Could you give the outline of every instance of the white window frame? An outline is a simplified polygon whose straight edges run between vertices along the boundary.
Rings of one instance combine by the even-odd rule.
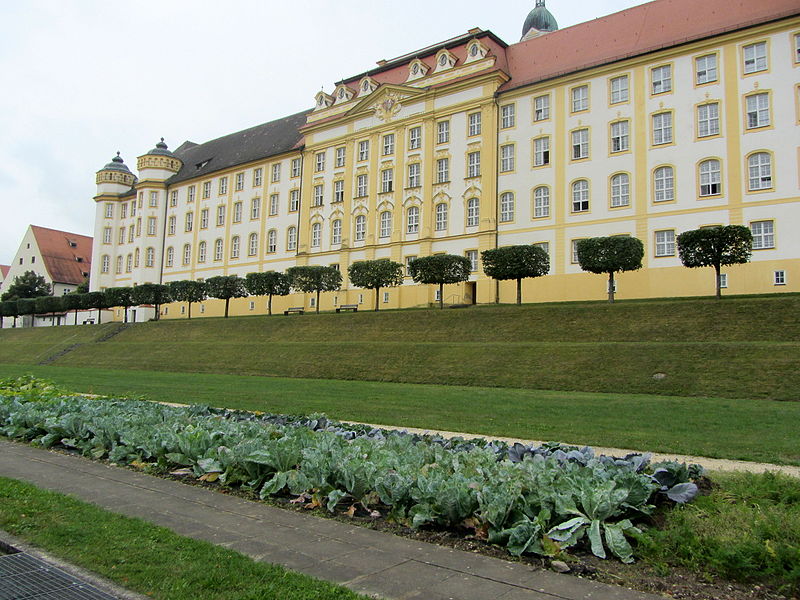
[[[589,131],[587,127],[571,131],[572,145],[572,160],[581,160],[589,158]]]
[[[277,252],[277,231],[273,229],[268,231],[267,238],[267,253],[273,253]]]
[[[470,272],[478,272],[478,250],[465,250],[465,256],[470,262]]]
[[[356,197],[364,197],[368,195],[368,177],[365,173],[357,176],[356,193]]]
[[[231,253],[230,255],[231,259],[238,259],[240,252],[240,237],[237,235],[231,238]]]
[[[477,136],[481,134],[481,128],[482,130],[481,121],[482,121],[480,112],[476,112],[468,114],[468,137]]]
[[[656,145],[667,144],[672,143],[673,139],[672,116],[672,112],[661,112],[652,115],[653,139],[653,144]]]
[[[775,231],[774,220],[751,221],[750,226],[752,237],[752,246],[753,250],[770,249],[776,248],[774,239]]]
[[[769,126],[771,121],[770,117],[769,94],[765,92],[761,92],[746,96],[746,129],[752,129]]]
[[[113,203],[106,203],[105,206],[105,218],[113,218]]]
[[[355,241],[364,241],[366,236],[366,215],[359,215],[355,217],[354,238]]]
[[[574,113],[585,111],[589,109],[589,86],[587,84],[572,88],[571,93],[571,104],[572,108],[571,112]]]
[[[772,177],[772,158],[770,154],[766,152],[755,152],[748,157],[748,191],[759,191],[773,188]]]
[[[281,163],[274,163],[271,168],[271,182],[275,183],[279,182],[281,178]]]
[[[315,172],[320,172],[325,170],[326,155],[325,151],[315,153]]]
[[[382,193],[389,193],[394,191],[393,179],[394,169],[389,168],[381,171],[381,189]]]
[[[394,154],[395,150],[395,133],[389,133],[384,135],[382,139],[383,145],[382,152],[383,156],[388,156]]]
[[[617,208],[630,206],[630,176],[626,173],[618,173],[613,175],[610,180],[611,192],[611,208]]]
[[[512,103],[501,106],[501,128],[504,129],[511,128],[515,126],[515,104]]]
[[[346,163],[346,147],[338,147],[335,151],[335,167],[340,168],[344,167]]]
[[[748,74],[768,70],[767,45],[766,41],[746,45],[742,47],[743,55],[743,73]]]
[[[501,152],[500,171],[503,172],[507,172],[514,171],[515,167],[515,148],[514,144],[507,144],[500,147]]]
[[[548,120],[550,117],[550,95],[542,95],[534,98],[534,121],[539,121]]]
[[[208,227],[209,219],[209,208],[203,208],[200,212],[200,229],[205,229]]]
[[[610,104],[616,104],[626,102],[629,100],[629,79],[627,74],[615,77],[610,80]]]
[[[676,251],[675,238],[675,232],[672,228],[668,230],[659,230],[654,232],[655,248],[655,257],[666,257],[675,256]]]
[[[297,244],[297,230],[295,226],[290,226],[287,230],[287,250],[292,251],[296,250]]]
[[[716,82],[718,77],[717,66],[717,54],[708,54],[695,58],[695,81],[697,85]]]
[[[389,211],[383,211],[380,215],[380,228],[379,230],[381,238],[385,238],[390,237],[391,233],[392,225],[392,213]]]
[[[291,178],[295,178],[300,176],[302,172],[302,158],[294,158],[291,162]]]
[[[317,207],[322,206],[324,201],[324,184],[318,184],[313,186],[313,199],[312,206]]]
[[[437,121],[437,144],[442,144],[449,143],[450,139],[450,123],[447,119],[443,121]]]
[[[572,197],[572,212],[577,213],[588,212],[590,207],[589,190],[589,182],[585,179],[581,179],[572,183],[571,187]]]
[[[416,126],[409,129],[409,150],[413,150],[421,148],[421,126]]]
[[[235,191],[239,191],[243,190],[244,186],[244,172],[236,174],[235,185]]]
[[[672,70],[670,64],[657,66],[651,69],[651,94],[654,95],[671,92],[672,90]]]
[[[171,215],[168,220],[168,235],[175,235],[176,231],[176,219],[175,215]]]
[[[290,190],[289,201],[289,212],[298,212],[300,205],[300,193],[298,189]]]
[[[321,239],[322,227],[321,223],[317,222],[312,224],[311,229],[311,240],[310,244],[312,248],[319,248],[321,245]]]
[[[342,234],[342,223],[341,219],[333,219],[331,227],[332,231],[331,240],[331,245],[336,245],[341,244]]]
[[[719,102],[711,102],[698,105],[697,110],[698,136],[699,138],[715,136],[720,133],[719,106]]]
[[[258,234],[254,232],[249,235],[248,240],[248,256],[256,256],[258,253]]]
[[[214,261],[219,262],[223,260],[224,252],[224,243],[222,239],[216,239],[214,245]]]
[[[225,205],[219,205],[217,208],[216,223],[217,227],[224,226],[225,222],[225,217],[226,209]]]
[[[467,200],[467,216],[466,227],[475,227],[479,225],[480,215],[479,208],[480,210],[480,200],[474,197]]]
[[[500,222],[510,222],[514,220],[515,208],[515,198],[513,192],[505,192],[500,195]]]
[[[233,223],[240,223],[242,220],[242,212],[243,214],[242,206],[242,202],[235,202],[233,206]]]
[[[656,168],[654,172],[654,202],[662,202],[673,201],[675,197],[674,180],[675,182],[674,170],[673,166],[665,165]]]
[[[228,186],[228,180],[227,176],[223,176],[218,179],[218,195],[222,195],[227,194]]]
[[[786,274],[785,270],[782,269],[773,271],[773,284],[777,286],[783,286],[787,284],[786,278]]]
[[[197,263],[205,263],[207,255],[207,244],[205,241],[201,241],[198,245],[198,256]]]
[[[334,191],[333,202],[335,203],[344,202],[344,180],[338,180],[334,182]]]
[[[167,248],[166,255],[166,267],[173,267],[174,263],[174,248],[171,246]],[[121,257],[117,257],[118,259],[118,268],[117,273],[121,272],[120,271],[121,262],[120,261]],[[198,261],[199,263],[199,258]]]
[[[722,194],[721,163],[718,159],[708,159],[701,162],[698,167],[699,177],[699,189],[701,197],[717,196]]]
[[[611,123],[611,133],[610,137],[611,145],[611,152],[616,153],[628,151],[630,149],[629,132],[629,120],[622,120]]]
[[[445,202],[441,202],[436,205],[435,210],[435,231],[446,231],[448,224],[448,206]]]
[[[475,151],[473,152],[469,152],[467,156],[468,161],[467,176],[469,178],[475,177],[479,177],[481,173],[480,166],[481,168],[481,155],[480,151]]]
[[[363,140],[358,142],[358,162],[369,160],[369,140]]]
[[[408,187],[411,188],[420,187],[421,183],[421,177],[420,173],[421,169],[419,163],[413,163],[408,165]]]
[[[261,187],[263,180],[263,172],[262,168],[255,168],[253,172],[253,187]]]
[[[534,160],[533,162],[534,166],[545,166],[550,164],[550,136],[543,136],[534,139]]]
[[[449,172],[449,158],[448,157],[437,159],[437,183],[445,183],[449,182],[450,175]]]
[[[191,261],[191,245],[187,243],[188,244],[184,244],[183,253],[183,265],[189,265]]]
[[[548,186],[537,186],[534,190],[534,218],[546,218],[550,216],[550,190]]]
[[[278,215],[279,211],[279,202],[280,202],[278,193],[270,194],[270,201],[269,216],[274,216]]]

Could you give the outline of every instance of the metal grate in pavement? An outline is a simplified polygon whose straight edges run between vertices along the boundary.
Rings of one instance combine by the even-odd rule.
[[[116,600],[115,598],[87,584],[46,562],[25,553],[18,553],[10,555],[0,556],[0,600]]]

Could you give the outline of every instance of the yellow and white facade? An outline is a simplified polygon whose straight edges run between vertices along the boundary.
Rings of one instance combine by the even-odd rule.
[[[573,253],[575,240],[587,237],[633,234],[645,245],[644,269],[618,277],[618,298],[709,295],[714,287],[711,270],[682,268],[675,241],[680,232],[709,225],[744,224],[755,235],[752,262],[723,270],[728,293],[768,293],[800,290],[800,241],[794,232],[800,221],[800,9],[780,1],[766,2],[759,20],[747,13],[747,26],[718,23],[719,33],[693,35],[674,24],[673,43],[653,42],[658,48],[598,55],[594,62],[552,64],[572,40],[604,36],[645,6],[657,11],[666,1],[660,0],[576,28],[549,32],[526,32],[523,42],[510,46],[489,32],[477,29],[337,83],[330,95],[320,91],[310,111],[201,145],[187,143],[171,153],[162,142],[138,160],[138,179],[117,161],[99,172],[92,289],[270,270],[284,271],[292,265],[337,265],[345,277],[341,292],[322,295],[322,310],[346,303],[371,302],[371,292],[347,285],[346,266],[361,259],[388,258],[401,263],[435,253],[467,255],[475,266],[469,283],[445,287],[445,303],[514,302],[513,282],[498,284],[481,273],[479,252],[507,244],[544,244],[552,259],[549,276],[523,282],[526,302],[604,298],[605,278],[581,272]],[[435,286],[420,286],[407,279],[403,286],[382,291],[381,307],[420,306],[435,301]],[[265,313],[266,299],[249,298],[232,301],[233,314]],[[311,304],[312,295],[275,299],[274,309]],[[218,314],[220,301],[203,302],[200,312]],[[181,316],[183,306],[164,306],[165,317]],[[260,135],[273,135],[275,142],[253,147]]]

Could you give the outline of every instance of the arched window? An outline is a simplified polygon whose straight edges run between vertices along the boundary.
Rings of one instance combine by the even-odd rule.
[[[479,222],[479,198],[472,198],[467,201],[467,226],[469,227],[478,226]]]
[[[253,256],[257,255],[258,251],[258,233],[250,233],[248,240],[248,256]]]
[[[765,152],[758,152],[749,156],[748,160],[749,182],[748,187],[749,191],[754,191],[768,189],[772,188],[771,161],[771,155]]]
[[[116,272],[117,274],[121,274],[123,269],[123,257],[121,256],[117,256],[116,261]]]
[[[407,213],[407,233],[411,234],[419,232],[419,207],[413,206],[408,208]]]
[[[320,246],[321,242],[321,233],[322,227],[320,223],[313,223],[311,230],[311,247],[316,248]]]
[[[189,244],[185,244],[183,248],[183,264],[185,265],[189,265],[191,260],[191,247]]]
[[[240,236],[233,236],[231,240],[231,258],[239,258],[240,250]]]
[[[448,207],[446,203],[440,203],[436,205],[435,214],[435,229],[438,231],[446,231],[448,224]]]
[[[293,251],[296,250],[297,242],[297,232],[296,227],[292,226],[287,229],[287,250]]]
[[[198,263],[205,263],[207,256],[207,244],[205,241],[201,241],[198,246],[198,257],[197,259]]]
[[[174,248],[171,246],[167,248],[166,253],[166,266],[168,267],[172,267],[174,263]]]
[[[625,173],[622,173],[611,176],[611,207],[622,207],[630,205],[630,194],[629,175]]]
[[[700,163],[699,168],[700,196],[711,196],[721,194],[721,170],[720,161],[715,159],[709,159]]]
[[[362,241],[365,239],[366,231],[366,217],[363,215],[358,215],[355,220],[355,233],[354,237],[355,241]]]
[[[550,189],[546,186],[539,186],[534,189],[534,213],[533,211],[534,218],[542,218],[549,217],[550,213]]]
[[[342,228],[342,222],[339,218],[332,221],[331,242],[333,244],[341,244]]]
[[[389,237],[391,235],[392,225],[392,213],[389,211],[383,211],[380,215],[380,237],[383,238]]]
[[[585,212],[589,210],[589,184],[587,180],[583,179],[574,182],[572,185],[572,212]]]
[[[500,195],[500,222],[508,222],[514,220],[515,204],[514,194],[511,192],[506,192]]]
[[[674,188],[674,169],[670,165],[657,168],[654,172],[654,201],[657,202],[671,201],[675,199]]]
[[[136,248],[134,254],[134,268],[138,268],[140,264],[140,252],[139,248]]]
[[[276,230],[269,230],[268,234],[267,253],[275,253],[277,250],[277,234]]]
[[[214,261],[221,261],[223,258],[223,240],[218,238],[215,242],[214,251]]]
[[[126,263],[126,272],[130,273],[132,269],[132,264],[133,258],[132,254],[129,253],[127,256]]]
[[[153,267],[154,263],[155,255],[154,248],[148,247],[146,250],[145,267]]]
[[[101,271],[103,273],[107,273],[109,272],[110,262],[110,258],[107,254],[102,256]]]

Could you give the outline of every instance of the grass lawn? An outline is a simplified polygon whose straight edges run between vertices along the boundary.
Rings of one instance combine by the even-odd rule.
[[[154,598],[168,600],[306,600],[310,598],[322,600],[355,600],[363,597],[341,587],[327,583],[272,565],[258,563],[243,555],[208,543],[179,536],[167,529],[103,510],[65,495],[42,490],[27,483],[0,477],[0,528],[63,559],[107,578],[126,588]]]
[[[17,376],[27,373],[53,380],[76,391],[125,396],[141,396],[149,399],[295,414],[323,412],[336,419],[476,433],[488,436],[505,436],[664,452],[787,464],[800,464],[800,447],[797,443],[796,423],[800,422],[800,403],[791,402],[550,391],[289,378],[56,367],[0,365],[0,377]]]

